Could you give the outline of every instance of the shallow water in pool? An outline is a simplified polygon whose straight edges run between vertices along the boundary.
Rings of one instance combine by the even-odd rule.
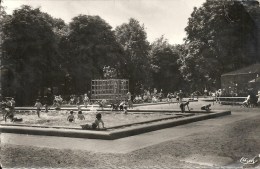
[[[92,124],[95,120],[97,112],[102,114],[102,119],[105,123],[105,127],[109,127],[127,124],[132,123],[136,123],[146,121],[153,120],[161,118],[174,117],[177,115],[173,113],[129,113],[125,114],[124,112],[114,111],[105,111],[101,112],[91,111],[83,111],[83,114],[85,118],[85,120],[80,120],[76,117],[78,117],[78,113],[74,111],[75,122],[68,122],[66,118],[70,115],[69,111],[49,111],[48,113],[42,112],[40,117],[39,119],[35,111],[23,111],[15,113],[15,117],[24,119],[23,120],[22,122],[15,122],[14,124],[34,125],[48,126],[75,127],[80,127],[80,125],[87,124]],[[13,123],[14,122],[6,121],[8,122],[1,121],[0,124],[13,124]]]

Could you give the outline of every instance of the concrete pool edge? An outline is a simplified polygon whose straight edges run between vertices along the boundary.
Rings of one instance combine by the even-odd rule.
[[[227,115],[231,115],[231,111],[216,111],[216,112],[208,114],[202,114],[202,115],[186,117],[181,119],[175,120],[163,121],[155,123],[147,124],[144,126],[138,126],[131,128],[132,129],[126,128],[120,129],[113,131],[110,132],[110,136],[114,139],[117,139],[130,136],[136,135],[144,133],[162,129],[173,127],[190,123],[200,121],[209,119],[223,116]]]
[[[231,111],[225,111],[221,110],[223,111],[214,111],[208,114],[203,114],[196,116],[186,117],[181,119],[175,120],[168,120],[152,123],[145,124],[131,127],[126,127],[121,129],[117,129],[113,131],[81,130],[66,129],[44,128],[27,127],[15,126],[8,126],[0,125],[0,132],[3,133],[11,133],[22,134],[35,135],[56,136],[67,137],[84,138],[95,139],[112,140],[121,138],[140,134],[153,131],[171,127],[182,125],[207,119],[214,118],[227,115],[231,115]]]
[[[176,101],[171,102],[167,102],[163,101],[165,102],[148,103],[133,104],[133,107],[149,106],[153,105],[157,105],[172,104],[176,104],[180,103]],[[60,108],[60,110],[68,110],[66,111],[73,110],[79,110],[77,106],[78,105],[62,105]],[[35,107],[15,107],[15,110],[18,111],[36,111],[37,108]],[[85,111],[92,111],[91,109],[92,105],[88,105],[86,108],[84,105],[80,105],[80,110]],[[111,110],[112,109],[108,106],[106,106],[104,110]],[[51,106],[50,105],[49,110],[55,110],[55,107]],[[186,101],[193,102],[198,102],[198,100],[188,100]],[[97,105],[98,109],[96,110],[101,111],[104,109],[99,108],[99,105],[98,107]],[[42,111],[44,111],[44,108],[42,108]]]

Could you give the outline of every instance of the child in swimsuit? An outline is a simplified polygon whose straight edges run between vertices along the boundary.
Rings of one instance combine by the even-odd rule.
[[[75,118],[73,114],[75,112],[71,111],[70,110],[70,114],[67,119],[69,122],[74,122],[75,120]]]

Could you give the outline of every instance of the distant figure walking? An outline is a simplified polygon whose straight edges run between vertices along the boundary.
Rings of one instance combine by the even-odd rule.
[[[15,103],[16,103],[13,97],[10,102],[11,104],[11,109],[12,113],[15,113]]]
[[[35,105],[35,106],[37,110],[36,109],[38,117],[40,118],[40,113],[42,105],[40,101],[38,100],[40,99],[37,99]]]
[[[182,103],[184,95],[182,91],[183,90],[180,90],[178,96],[180,105]]]
[[[46,114],[48,111],[48,100],[47,96],[44,96],[43,101],[44,106]]]
[[[169,93],[167,95],[167,102],[170,104],[172,100],[171,101],[172,97],[172,95],[173,94]]]
[[[128,103],[129,109],[132,108],[133,110],[133,107],[132,96],[130,92],[127,93]]]
[[[87,108],[87,104],[88,105],[90,100],[89,99],[88,95],[86,94],[85,93],[84,98],[83,102],[84,100],[84,104]]]

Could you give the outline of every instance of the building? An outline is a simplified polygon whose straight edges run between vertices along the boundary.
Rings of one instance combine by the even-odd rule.
[[[236,93],[240,96],[245,96],[247,95],[249,90],[253,91],[255,94],[259,89],[260,91],[260,63],[257,63],[250,66],[234,71],[221,75],[221,87],[225,94],[229,95],[236,94]]]

